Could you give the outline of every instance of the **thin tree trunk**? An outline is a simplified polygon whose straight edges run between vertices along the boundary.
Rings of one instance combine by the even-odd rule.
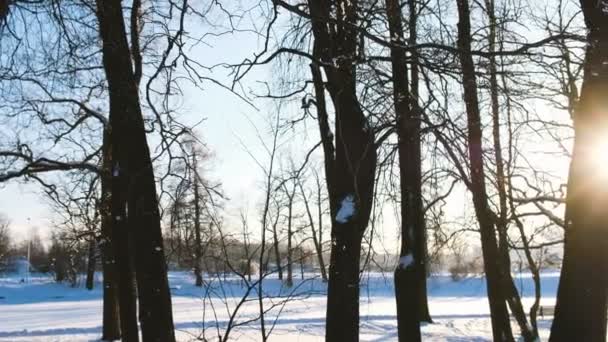
[[[88,290],[92,290],[94,287],[94,278],[96,265],[97,261],[96,254],[96,244],[94,239],[90,239],[88,249],[87,271],[85,285]]]
[[[313,241],[313,243],[318,260],[320,268],[323,281],[327,281],[327,276],[324,261],[322,254],[323,254],[321,243],[317,238],[317,234],[316,232],[315,225],[312,213],[310,207],[308,199],[305,192],[302,184],[298,180],[298,185],[300,189],[308,218],[311,229],[311,234]]]
[[[264,260],[266,245],[266,231],[268,228],[268,218],[269,214],[272,188],[272,180],[278,140],[279,135],[278,131],[278,121],[279,117],[277,115],[277,121],[274,132],[272,148],[270,155],[269,166],[267,170],[266,169],[265,199],[261,223],[262,223],[259,262],[260,267],[258,271],[257,296],[258,302],[261,335],[264,342],[267,341],[268,337],[265,318],[265,313],[263,300],[264,298],[263,289],[264,269],[263,265],[268,263],[269,257]],[[273,229],[276,233],[276,228],[277,222],[275,220]],[[279,212],[277,212],[277,220],[278,222]]]
[[[557,296],[556,309],[551,331],[550,342],[571,341],[606,341],[606,325],[608,306],[608,217],[608,193],[606,189],[605,166],[597,162],[597,153],[607,153],[599,150],[598,145],[606,141],[608,129],[608,65],[608,12],[604,1],[588,0],[581,0],[582,9],[588,31],[583,84],[580,98],[573,117],[575,136],[568,182],[568,191],[566,200],[564,256]]]
[[[194,205],[195,209],[194,226],[195,233],[194,264],[195,286],[202,287],[203,283],[201,267],[202,259],[201,221],[200,192],[197,155],[195,151],[193,151],[193,168],[192,172],[194,192]]]
[[[296,183],[294,180],[293,184],[293,188],[290,193],[284,184],[284,189],[287,194],[288,198],[287,235],[287,274],[286,285],[289,287],[293,286],[293,253],[292,249],[293,229],[292,225],[293,223],[293,209],[294,199],[296,188]]]
[[[305,260],[303,256],[301,256],[300,261],[301,280],[304,280],[305,276],[304,275],[304,264]]]
[[[400,261],[396,269],[394,278],[397,307],[398,336],[400,341],[421,341],[419,314],[420,310],[419,274],[422,270],[422,252],[415,242],[424,228],[424,219],[422,208],[420,167],[421,169],[420,150],[420,121],[412,111],[411,101],[408,86],[408,72],[405,50],[395,45],[391,49],[391,58],[393,81],[393,95],[397,124],[401,203],[401,238]],[[405,45],[400,2],[396,0],[386,0],[386,6],[388,19],[389,33],[396,45]]]
[[[276,220],[275,221],[272,226],[273,240],[273,247],[276,264],[278,274],[278,278],[279,280],[283,280],[283,269],[281,263],[280,247],[277,229],[278,225],[278,221],[280,216],[280,212],[277,212]]]
[[[97,4],[99,24],[102,41],[103,62],[110,96],[110,116],[113,169],[113,185],[121,183],[122,187],[113,187],[112,198],[120,211],[114,218],[116,230],[130,229],[136,238],[132,240],[134,245],[138,296],[139,300],[139,316],[143,341],[154,341],[171,342],[175,341],[171,301],[167,276],[167,267],[164,255],[157,196],[154,176],[139,99],[137,81],[135,77],[124,22],[122,4],[120,0],[98,0]],[[121,280],[121,288],[125,282]]]
[[[479,225],[481,235],[482,251],[486,276],[488,297],[490,308],[493,335],[494,341],[513,341],[513,336],[511,328],[504,290],[501,285],[502,281],[500,273],[501,266],[492,215],[488,207],[488,199],[485,185],[484,164],[483,160],[481,123],[477,92],[477,87],[474,64],[471,52],[471,39],[470,12],[468,0],[457,0],[459,20],[458,25],[458,39],[459,55],[463,76],[464,98],[467,114],[468,138],[468,145],[470,164],[471,190],[475,211]]]
[[[524,224],[517,215],[513,192],[512,179],[508,171],[509,176],[505,180],[508,190],[508,198],[510,210],[521,238],[524,249],[524,253],[531,273],[533,278],[535,293],[535,299],[529,311],[530,322],[532,327],[532,335],[538,337],[539,335],[538,331],[537,316],[538,310],[540,305],[541,293],[540,268],[535,261],[530,248],[529,241],[524,228]],[[505,73],[503,71],[501,78],[502,83],[506,93],[506,107],[508,130],[508,158],[507,165],[512,165],[513,157],[513,132],[511,114],[511,103],[508,91]]]
[[[323,244],[323,211],[322,188],[321,182],[317,173],[315,171],[315,177],[317,188],[317,203],[318,225],[318,236],[316,244],[318,260],[319,265],[323,282],[328,282],[327,274],[326,265],[324,257]]]
[[[246,261],[246,271],[247,279],[250,283],[252,274],[251,269],[252,265],[251,265],[253,257],[250,252],[250,243],[247,222],[247,217],[241,212],[241,220],[243,232],[243,242]]]
[[[490,94],[492,118],[493,138],[493,144],[495,156],[496,166],[497,188],[499,200],[499,213],[496,224],[498,232],[498,245],[501,261],[501,269],[503,285],[506,292],[506,296],[507,302],[520,328],[524,341],[533,341],[536,337],[528,324],[525,312],[522,305],[520,295],[515,285],[510,272],[511,261],[509,253],[508,235],[507,208],[507,200],[504,165],[502,154],[502,149],[500,129],[500,119],[498,89],[496,58],[494,54],[496,51],[496,33],[497,21],[495,15],[494,0],[485,0],[487,13],[489,18],[489,31],[488,40],[489,52]]]

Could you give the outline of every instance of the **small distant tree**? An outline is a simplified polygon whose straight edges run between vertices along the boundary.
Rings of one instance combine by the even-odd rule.
[[[9,230],[10,222],[6,216],[0,213],[0,265],[9,252],[11,243],[10,235]]]
[[[78,287],[80,279],[79,275],[83,273],[87,268],[88,262],[88,243],[82,241],[69,239],[65,234],[56,233],[52,236],[48,254],[48,259],[49,271],[53,273],[57,282],[66,282],[73,287]]]
[[[212,243],[211,225],[213,224],[213,218],[223,196],[220,189],[220,184],[212,182],[206,177],[204,166],[209,159],[210,155],[204,144],[200,143],[194,135],[189,135],[182,143],[182,156],[174,168],[173,175],[175,179],[167,189],[170,199],[168,205],[168,236],[166,240],[168,248],[168,258],[177,268],[191,269],[195,277],[195,285],[199,287],[203,286],[203,273],[207,254]]]

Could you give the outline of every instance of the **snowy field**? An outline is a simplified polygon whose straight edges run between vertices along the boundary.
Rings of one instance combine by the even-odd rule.
[[[59,341],[99,341],[101,330],[102,299],[101,284],[97,283],[93,291],[54,283],[51,279],[44,277],[33,278],[29,284],[22,284],[17,277],[0,276],[0,341],[22,342]],[[430,308],[435,323],[424,325],[422,329],[424,341],[491,341],[491,333],[488,305],[485,296],[485,282],[483,278],[469,278],[455,282],[448,276],[434,276],[429,280]],[[218,333],[223,334],[229,320],[229,315],[245,292],[241,282],[235,279],[220,282],[214,279],[208,287],[202,289],[194,287],[192,277],[187,273],[171,272],[170,277],[176,333],[179,341],[195,341],[205,329],[205,336],[216,339]],[[281,287],[277,280],[269,279],[264,284],[264,293],[274,297],[265,299],[266,305],[275,305],[266,318],[268,326],[274,326],[270,341],[322,341],[324,336],[325,286],[320,280],[297,282],[291,290]],[[391,276],[381,274],[368,274],[362,281],[360,308],[362,341],[396,341],[396,329],[394,295]],[[245,341],[260,341],[259,320],[235,328],[230,335],[232,340]],[[543,305],[554,305],[559,273],[544,273],[542,279]],[[236,322],[241,323],[255,317],[258,309],[256,300],[258,293],[252,292],[250,301],[244,304],[236,317]],[[523,290],[526,309],[532,303],[533,286],[529,275],[516,276],[516,283]],[[550,319],[539,319],[542,339],[548,338]]]

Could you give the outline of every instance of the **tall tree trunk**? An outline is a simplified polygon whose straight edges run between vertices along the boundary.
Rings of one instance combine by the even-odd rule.
[[[359,327],[359,281],[361,242],[370,217],[373,198],[377,157],[373,132],[358,102],[356,87],[356,69],[358,32],[352,27],[357,25],[359,3],[355,0],[338,0],[334,2],[323,0],[309,0],[309,4],[314,38],[313,56],[322,61],[327,80],[325,87],[331,96],[335,112],[335,148],[329,145],[333,142],[327,119],[327,112],[321,109],[319,98],[324,89],[319,69],[313,64],[313,77],[317,99],[318,121],[325,154],[326,179],[332,216],[331,251],[327,300],[326,331],[326,341],[358,341]],[[336,23],[330,30],[329,19],[332,5],[339,10]]]
[[[200,193],[200,189],[198,169],[198,163],[196,151],[193,151],[193,169],[192,171],[193,183],[195,215],[194,220],[195,239],[194,258],[194,264],[195,286],[202,287],[203,283],[201,267],[202,259],[201,220]]]
[[[97,5],[99,24],[102,41],[103,62],[107,80],[110,98],[110,114],[113,166],[112,204],[116,204],[121,211],[114,218],[114,227],[118,230],[130,229],[136,237],[133,241],[135,253],[136,274],[139,305],[139,316],[143,341],[154,341],[171,342],[175,341],[170,293],[167,276],[167,267],[164,255],[157,196],[154,176],[139,99],[137,81],[134,74],[130,51],[127,41],[121,0],[98,0]],[[114,187],[119,183],[123,187]]]
[[[401,8],[399,0],[386,0],[389,33],[394,44],[391,48],[391,60],[393,80],[393,97],[397,123],[401,203],[401,239],[400,262],[396,269],[394,278],[397,307],[398,337],[400,341],[421,341],[419,313],[420,298],[419,283],[423,255],[419,245],[415,243],[424,228],[424,220],[421,195],[420,121],[412,111],[408,80],[408,71],[405,51],[402,47],[405,43],[403,29]]]
[[[481,123],[474,64],[471,52],[471,40],[470,13],[468,0],[457,0],[459,20],[458,25],[458,45],[460,62],[463,76],[464,98],[467,115],[468,137],[468,148],[470,163],[471,190],[475,211],[479,225],[484,263],[484,268],[486,275],[488,299],[489,301],[494,341],[513,341],[513,337],[506,302],[505,292],[501,285],[502,281],[500,270],[501,266],[492,214],[488,206],[488,199],[485,185],[484,164],[483,160]]]
[[[500,129],[500,117],[498,91],[497,66],[495,54],[496,50],[496,35],[497,21],[495,15],[494,0],[485,0],[486,8],[489,20],[489,27],[488,44],[490,56],[489,61],[490,87],[491,113],[492,111],[493,144],[495,156],[497,184],[497,189],[499,200],[499,212],[496,222],[496,227],[498,231],[498,244],[501,261],[501,274],[507,302],[520,328],[524,341],[533,341],[536,337],[534,333],[530,328],[521,301],[520,295],[513,281],[510,270],[511,265],[510,252],[508,241],[508,219],[507,198],[504,165],[502,154],[502,149]]]
[[[416,247],[420,252],[421,257],[419,261],[420,272],[417,273],[419,285],[418,288],[419,294],[418,298],[419,302],[419,315],[418,317],[421,322],[427,322],[432,323],[432,319],[429,311],[427,287],[428,255],[426,225],[422,200],[422,183],[421,166],[422,162],[420,160],[420,167],[416,176],[420,181],[420,215],[419,219],[421,223],[419,231],[414,240]],[[421,160],[421,148],[420,146],[422,138],[420,131],[420,126],[422,119],[422,109],[419,104],[419,70],[421,67],[417,52],[415,49],[411,53],[411,69],[410,67],[411,77],[410,83],[411,85],[410,98],[412,114],[417,128],[417,134],[419,137],[416,142],[418,146],[416,149],[419,159]],[[417,0],[408,0],[409,8],[409,46],[417,46],[417,29],[418,15]]]
[[[103,311],[102,340],[107,341],[119,340],[121,336],[121,328],[120,318],[118,278],[113,239],[114,235],[112,224],[111,205],[111,191],[110,187],[112,183],[111,174],[111,153],[110,138],[108,130],[104,128],[103,137],[102,156],[101,189],[101,197],[99,205],[99,209],[101,218],[101,237],[99,245],[101,250],[103,277]]]
[[[566,198],[564,256],[557,296],[555,317],[552,325],[550,341],[606,341],[606,325],[608,305],[608,213],[608,193],[605,175],[605,166],[595,160],[600,159],[597,153],[607,153],[599,150],[608,137],[608,62],[608,15],[607,6],[604,1],[588,0],[580,0],[588,32],[583,83],[580,99],[573,117],[575,134],[572,156],[569,173],[567,200]]]
[[[94,278],[96,265],[97,261],[96,254],[96,246],[95,239],[91,239],[89,242],[88,251],[87,267],[87,271],[85,285],[88,290],[92,290],[94,286]]]

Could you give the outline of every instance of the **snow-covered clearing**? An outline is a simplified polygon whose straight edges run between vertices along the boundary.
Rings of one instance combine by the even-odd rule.
[[[100,337],[102,307],[100,283],[92,292],[82,288],[74,289],[62,284],[57,284],[44,277],[33,278],[29,284],[20,283],[17,277],[0,277],[0,341],[22,342],[59,341],[98,341]],[[429,280],[430,308],[435,323],[426,325],[422,328],[424,341],[491,341],[488,304],[485,295],[485,282],[483,278],[469,278],[456,282],[452,281],[449,276],[434,276]],[[222,295],[217,281],[213,281],[210,287],[201,289],[193,286],[193,278],[187,273],[172,272],[170,276],[175,324],[179,341],[194,341],[204,328],[202,321],[206,321],[206,337],[217,337],[216,327],[213,323],[217,321],[220,333],[224,331],[229,319],[225,303],[232,309],[245,291],[238,279],[229,279],[224,283]],[[297,295],[283,307],[277,305],[267,317],[267,326],[274,325],[270,341],[322,341],[324,333],[325,299],[324,294],[325,286],[319,279],[295,284]],[[396,329],[394,295],[391,275],[369,274],[362,279],[360,307],[362,341],[396,341]],[[553,306],[559,273],[545,273],[542,278],[543,294],[542,304]],[[240,341],[260,341],[259,321],[236,328],[231,334],[232,339]],[[265,293],[276,295],[283,294],[282,298],[267,299],[265,304],[278,303],[292,291],[281,287],[277,279],[270,279],[264,282]],[[528,308],[532,301],[533,285],[529,275],[517,276],[516,283],[524,289],[524,303]],[[237,318],[240,322],[256,316],[258,308],[255,299],[258,293],[252,292],[252,301],[246,304]],[[542,339],[547,339],[550,319],[539,319]],[[210,292],[218,319],[213,317],[209,302],[202,299]],[[282,309],[280,317],[275,316]]]

